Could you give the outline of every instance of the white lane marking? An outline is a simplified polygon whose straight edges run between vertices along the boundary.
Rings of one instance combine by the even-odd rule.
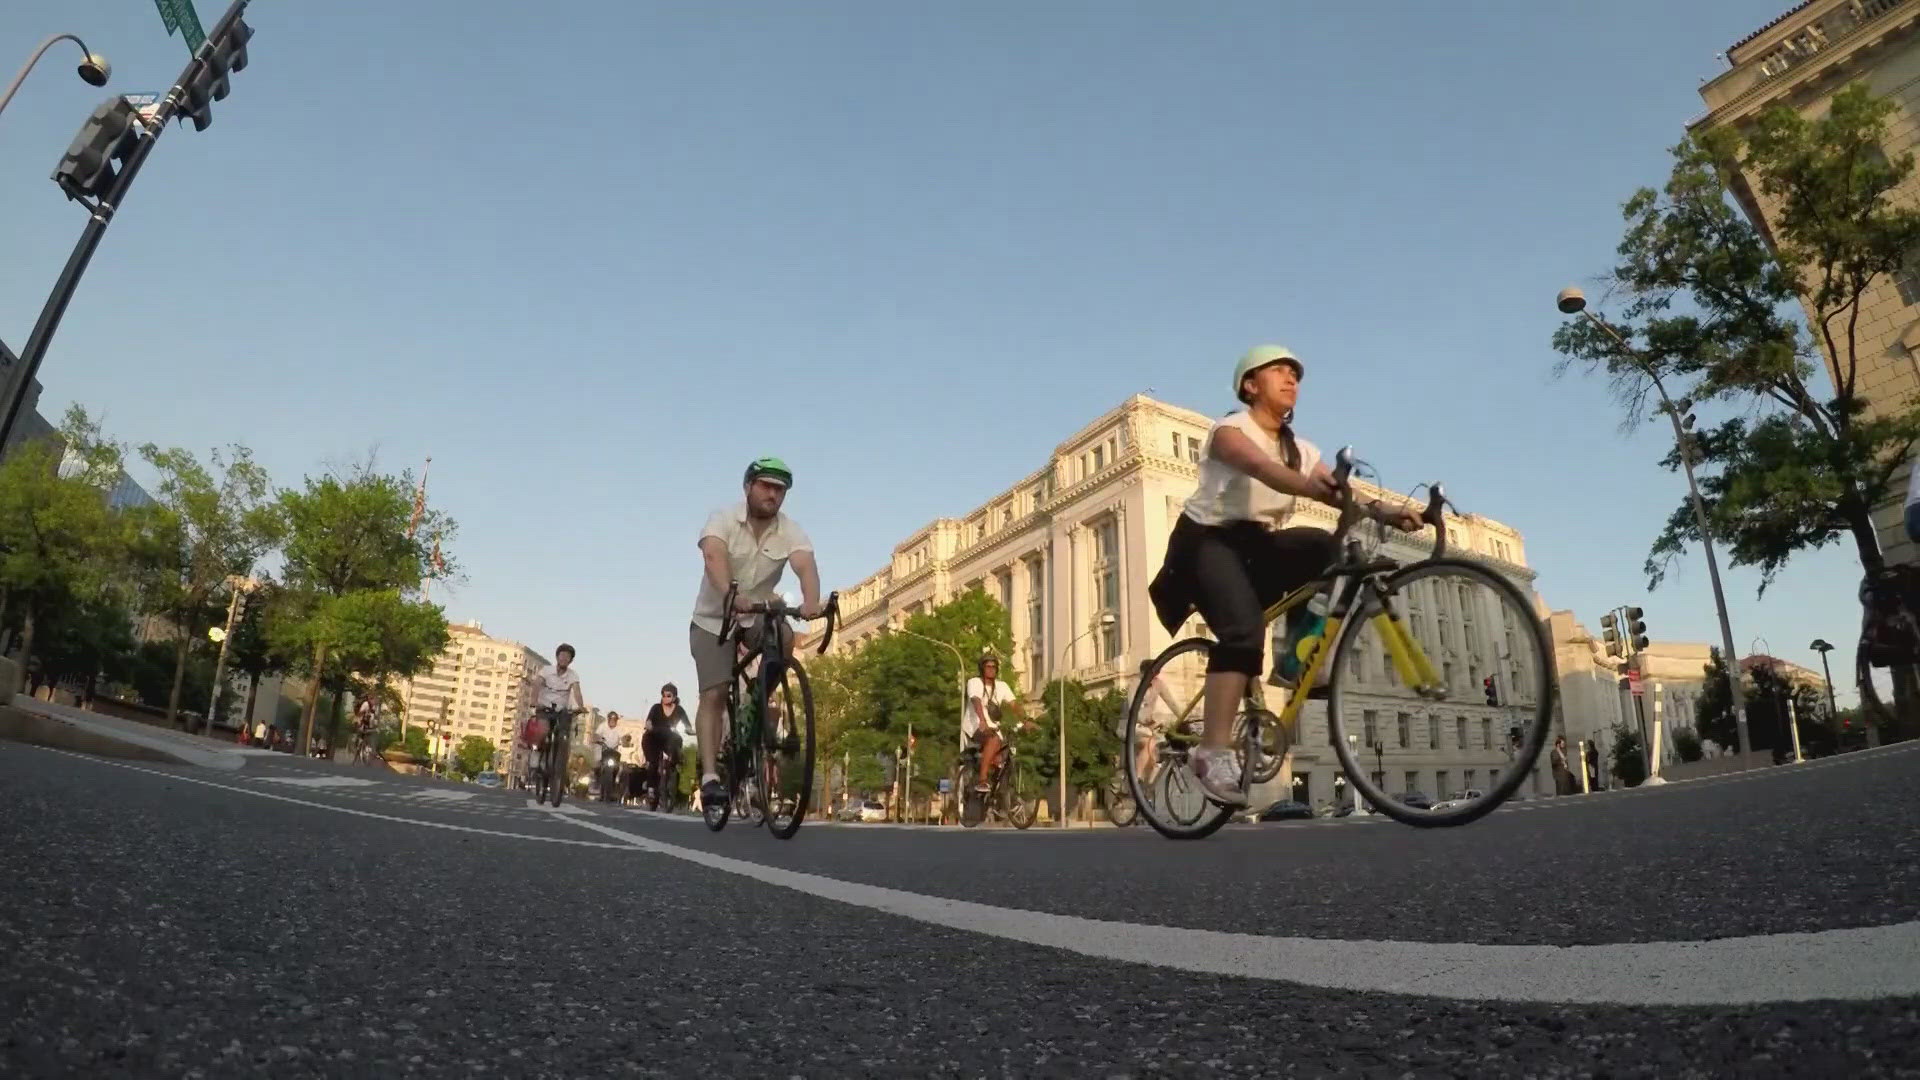
[[[262,781],[313,788],[344,787],[363,787],[374,786],[379,782],[358,778],[332,776],[312,777],[260,777]]]
[[[531,799],[527,799],[525,805],[529,809],[542,810],[552,813],[573,816],[590,816],[591,812],[570,804],[564,804],[558,808],[550,807]]]
[[[572,819],[572,823],[652,852],[803,893],[936,925],[1112,960],[1192,972],[1298,983],[1333,989],[1476,1000],[1633,1005],[1726,1005],[1833,999],[1871,999],[1920,993],[1920,921],[1879,927],[1687,942],[1628,943],[1590,946],[1497,945],[1290,938],[1098,920],[980,904],[786,870],[667,844],[588,820]]]
[[[398,797],[414,799],[447,802],[462,802],[475,798],[477,793],[433,788],[426,788],[416,791],[403,793]]]
[[[785,870],[672,845],[574,817],[559,818],[618,840],[614,843],[521,834],[356,810],[50,748],[30,747],[103,766],[353,816],[452,831],[590,848],[653,852],[787,889],[926,923],[1127,963],[1352,991],[1391,993],[1450,999],[1621,1005],[1738,1005],[1817,1000],[1863,1000],[1920,995],[1920,921],[1876,927],[1687,942],[1666,942],[1560,947],[1286,938],[1097,920],[979,904]]]

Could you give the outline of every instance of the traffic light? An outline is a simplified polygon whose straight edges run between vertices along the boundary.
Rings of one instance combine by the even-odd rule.
[[[245,69],[248,63],[247,44],[254,32],[242,19],[236,17],[225,31],[208,43],[205,62],[195,66],[192,74],[181,84],[182,97],[179,114],[191,119],[196,130],[205,130],[212,122],[211,103],[225,99],[230,93],[230,75]]]
[[[1600,621],[1603,629],[1603,638],[1606,656],[1614,657],[1623,657],[1621,638],[1617,630],[1617,623],[1616,616],[1610,612],[1602,617]]]
[[[1627,623],[1627,638],[1634,652],[1645,651],[1649,645],[1649,640],[1646,634],[1647,627],[1643,620],[1644,610],[1639,607],[1628,607],[1625,612]]]
[[[122,96],[114,96],[98,106],[88,118],[57,165],[52,178],[70,198],[101,198],[110,190],[133,152],[144,130],[135,107]]]
[[[1490,675],[1483,678],[1483,686],[1486,702],[1490,706],[1499,706],[1498,695],[1494,677]]]

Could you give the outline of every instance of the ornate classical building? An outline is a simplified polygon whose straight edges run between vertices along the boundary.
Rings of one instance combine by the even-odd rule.
[[[1173,641],[1154,616],[1146,587],[1160,567],[1172,527],[1194,487],[1211,417],[1137,394],[1062,441],[1039,468],[966,514],[929,523],[896,545],[889,565],[841,593],[844,619],[835,648],[855,649],[875,635],[976,586],[1000,601],[1010,612],[1015,653],[1009,665],[1025,693],[1061,674],[1098,689],[1115,685],[1130,689],[1141,664]],[[1481,680],[1492,675],[1503,688],[1528,682],[1508,667],[1514,626],[1501,627],[1482,598],[1433,595],[1422,606],[1444,634],[1459,626],[1461,648],[1446,664],[1459,688],[1443,715],[1404,715],[1370,706],[1363,687],[1355,686],[1347,701],[1350,731],[1376,730],[1393,753],[1390,785],[1445,796],[1449,789],[1485,783],[1510,764],[1504,753],[1506,714],[1482,703]],[[1322,702],[1307,706],[1300,744],[1268,796],[1331,802],[1338,770]],[[1523,540],[1513,528],[1477,514],[1448,519],[1449,550],[1480,559],[1532,595],[1533,572],[1526,566]],[[1409,562],[1431,551],[1431,532],[1388,540],[1385,553]],[[1335,515],[1328,507],[1308,505],[1300,523],[1332,529]],[[1397,494],[1361,485],[1362,494],[1390,498]],[[1182,629],[1182,637],[1202,631],[1197,617]],[[1373,656],[1364,667],[1382,671],[1385,656]],[[1408,485],[1435,478],[1404,475]]]

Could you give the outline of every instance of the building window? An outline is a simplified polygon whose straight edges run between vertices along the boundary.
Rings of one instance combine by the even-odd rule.
[[[1419,791],[1419,775],[1417,771],[1408,770],[1404,774],[1404,780],[1403,793],[1413,793]]]
[[[1492,722],[1490,718],[1481,718],[1482,749],[1489,750],[1493,749],[1493,745]]]
[[[1187,439],[1187,455],[1190,462],[1197,464],[1201,458],[1201,444],[1199,439],[1194,437],[1189,436]]]
[[[984,518],[975,523],[975,538],[976,542],[983,540],[986,534],[987,523]]]
[[[1172,451],[1172,455],[1175,459],[1179,459],[1182,455],[1182,435],[1176,432],[1171,435]]]
[[[1002,528],[1007,527],[1011,525],[1014,517],[1014,510],[1010,504],[1002,508]]]
[[[1371,748],[1379,743],[1378,720],[1378,714],[1377,710],[1368,709],[1363,711],[1363,738],[1366,747]]]
[[[1397,724],[1398,746],[1402,748],[1410,748],[1410,731],[1411,715],[1406,712],[1398,712],[1397,717]]]
[[[1475,790],[1476,782],[1477,775],[1475,770],[1468,769],[1463,771],[1463,777],[1462,784],[1464,790]]]
[[[1389,686],[1398,686],[1398,675],[1391,652],[1383,648],[1381,654],[1383,674]]]
[[[1489,768],[1489,781],[1488,779],[1489,788],[1497,787],[1500,779],[1500,771],[1499,767]]]
[[[1435,750],[1440,749],[1440,722],[1437,716],[1429,715],[1428,723],[1429,748]]]
[[[1380,771],[1375,771],[1371,773],[1373,783],[1377,789],[1385,790],[1385,773]]]
[[[1106,460],[1106,450],[1105,446],[1095,446],[1091,452],[1092,458],[1092,472],[1097,473],[1104,468]]]
[[[1444,798],[1454,793],[1449,790],[1450,773],[1446,770],[1437,770],[1436,775],[1436,782],[1434,794],[1436,798]]]
[[[1468,719],[1464,717],[1457,717],[1456,727],[1459,749],[1464,750],[1469,747],[1468,736]]]
[[[1095,550],[1094,581],[1098,615],[1112,614],[1115,620],[1109,625],[1103,625],[1100,632],[1102,661],[1118,659],[1121,649],[1120,584],[1120,545],[1117,519],[1109,515],[1094,527]]]
[[[1920,305],[1920,259],[1916,259],[1916,252],[1909,252],[1907,259],[1902,268],[1893,275],[1893,280],[1903,304],[1910,306]]]

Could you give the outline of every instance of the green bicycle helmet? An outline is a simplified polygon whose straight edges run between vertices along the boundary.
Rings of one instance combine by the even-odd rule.
[[[792,472],[785,462],[778,457],[766,456],[754,460],[746,469],[743,485],[749,485],[757,479],[766,479],[779,483],[782,487],[791,488],[793,481]]]

